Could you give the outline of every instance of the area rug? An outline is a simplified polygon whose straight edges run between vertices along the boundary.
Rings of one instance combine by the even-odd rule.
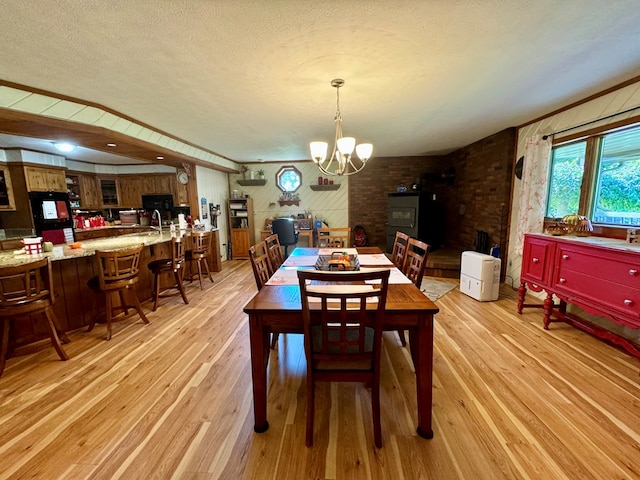
[[[457,287],[456,283],[451,283],[435,280],[431,278],[423,278],[421,286],[422,291],[430,300],[435,301]]]

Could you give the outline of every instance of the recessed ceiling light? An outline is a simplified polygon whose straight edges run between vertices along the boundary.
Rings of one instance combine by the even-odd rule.
[[[117,147],[117,144],[115,143],[107,143],[106,145],[109,147]]]
[[[62,152],[68,153],[69,152],[73,151],[76,147],[77,146],[67,142],[54,142],[53,144],[56,149]]]
[[[162,160],[165,158],[162,156],[157,156],[156,159],[158,160]]]

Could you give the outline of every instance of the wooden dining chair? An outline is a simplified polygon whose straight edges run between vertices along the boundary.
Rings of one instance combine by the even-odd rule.
[[[175,280],[175,284],[168,288],[176,288],[180,293],[185,304],[189,303],[184,289],[183,280],[184,271],[185,251],[184,239],[179,236],[174,236],[171,241],[171,250],[172,254],[171,258],[162,258],[149,262],[148,268],[154,275],[153,297],[154,301],[152,310],[156,311],[161,292],[160,279],[161,275],[168,272],[172,272]]]
[[[249,248],[249,257],[257,287],[259,291],[261,290],[277,268],[274,270],[269,257],[269,252],[266,240],[265,240]],[[270,345],[271,349],[275,349],[279,335],[279,331],[272,331]]]
[[[407,243],[406,258],[404,264],[403,272],[412,282],[419,289],[421,289],[421,285],[425,270],[430,246],[426,243],[411,237]],[[399,330],[398,332],[402,346],[406,346],[406,338],[403,330]]]
[[[395,236],[393,248],[391,256],[391,260],[398,269],[404,273],[404,264],[405,264],[407,248],[410,237],[409,235],[401,231],[397,231]],[[397,332],[402,345],[402,346],[406,346],[406,338],[403,330],[398,330]]]
[[[211,249],[211,244],[212,232],[191,232],[191,249],[185,250],[185,260],[189,267],[189,280],[193,282],[193,276],[197,274],[199,280],[201,291],[203,288],[203,284],[202,280],[204,271],[211,282],[214,283],[214,280],[209,269],[208,261],[209,253]],[[197,269],[197,273],[194,273],[194,264]]]
[[[267,247],[266,240],[249,247],[249,257],[258,290],[261,290],[272,275],[272,267],[270,263]]]
[[[410,236],[400,231],[397,231],[395,237],[391,256],[391,260],[397,268],[403,271],[405,262],[406,256],[407,247]]]
[[[61,360],[69,359],[60,342],[68,343],[69,339],[63,331],[55,314],[53,308],[55,300],[51,265],[49,257],[37,260],[19,265],[0,268],[0,327],[2,331],[0,343],[0,377],[4,370],[8,345],[10,322],[26,321],[30,323],[32,314],[43,314],[46,318],[46,326],[53,345]]]
[[[351,246],[351,227],[338,227],[330,228],[326,227],[317,229],[318,237],[318,246],[321,248],[347,248]]]
[[[278,233],[267,236],[265,239],[265,241],[271,269],[271,275],[283,264],[284,260],[279,240]]]
[[[325,272],[309,270],[298,270],[298,276],[301,296],[304,332],[304,344],[307,367],[307,398],[306,445],[310,447],[313,443],[313,428],[315,412],[315,384],[320,381],[333,382],[363,382],[371,387],[371,391],[374,443],[379,449],[382,445],[380,418],[380,361],[382,332],[390,271],[386,269],[363,272]],[[375,284],[364,284],[365,281],[380,282]]]
[[[112,336],[112,322],[124,320],[130,318],[137,313],[146,325],[149,321],[142,308],[135,288],[139,277],[139,268],[140,258],[144,245],[112,251],[95,250],[95,256],[98,266],[98,275],[88,280],[87,285],[95,292],[104,294],[105,302],[105,320],[107,328],[106,340],[110,340]],[[87,331],[91,331],[97,322],[92,317]],[[117,294],[120,302],[114,301]]]

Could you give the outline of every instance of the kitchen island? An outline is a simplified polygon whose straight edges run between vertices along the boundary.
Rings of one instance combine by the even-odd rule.
[[[54,246],[54,251],[35,255],[0,250],[0,266],[7,266],[23,264],[44,257],[50,257],[52,264],[54,291],[56,298],[54,310],[64,331],[70,331],[88,326],[91,320],[104,311],[104,297],[95,293],[87,286],[87,281],[98,273],[94,260],[95,250],[114,250],[132,247],[138,245],[144,245],[140,260],[140,271],[138,283],[136,287],[139,299],[143,303],[151,299],[153,284],[153,276],[146,266],[151,260],[171,257],[171,243],[172,233],[167,230],[163,230],[88,240],[80,242],[81,248],[71,248],[67,245]],[[10,351],[31,343],[49,338],[41,319],[35,318],[31,321],[15,322],[10,333]],[[218,241],[218,233],[215,229],[212,241],[214,253],[220,251],[215,245]],[[183,230],[173,234],[187,235],[191,232]],[[171,279],[166,278],[167,285],[171,283]]]

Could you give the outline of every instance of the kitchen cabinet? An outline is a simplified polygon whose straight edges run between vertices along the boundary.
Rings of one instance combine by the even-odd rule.
[[[154,177],[155,190],[154,194],[169,194],[173,195],[175,188],[173,188],[173,184],[172,180],[174,180],[174,175],[160,175]]]
[[[16,209],[10,172],[8,167],[0,166],[0,210],[14,210]]]
[[[77,179],[80,189],[80,206],[83,208],[99,208],[102,204],[102,199],[97,177],[93,175],[78,174]]]
[[[27,191],[31,192],[44,191],[67,192],[66,179],[65,170],[46,167],[26,166],[25,165],[24,170]]]
[[[176,187],[176,194],[174,197],[174,202],[177,202],[178,205],[189,205],[189,189],[188,185],[182,184],[177,182]]]
[[[67,192],[69,196],[70,204],[71,208],[80,208],[81,204],[81,194],[79,180],[77,175],[66,174],[66,180]]]
[[[521,283],[518,293],[518,313],[522,313],[523,308],[537,306],[524,303],[527,289],[547,292],[542,308],[544,312],[543,321],[544,328],[548,329],[551,321],[561,321],[625,348],[631,354],[640,358],[640,347],[611,331],[595,325],[567,310],[568,303],[576,305],[589,314],[604,317],[619,325],[635,329],[640,327],[640,245],[619,240],[591,237],[555,237],[547,235],[527,234],[524,242]],[[554,296],[560,301],[554,304]]]
[[[233,259],[249,258],[248,253],[249,248],[255,243],[255,238],[253,216],[254,216],[252,198],[243,198],[239,199],[233,199],[229,200],[228,207],[230,234],[230,239],[232,255]]]
[[[119,206],[118,178],[104,178],[98,177],[98,181],[100,186],[100,190],[102,202],[102,205],[108,207]]]
[[[118,178],[119,184],[119,204],[121,207],[134,208],[142,208],[142,203],[141,182],[135,177],[123,177]]]

